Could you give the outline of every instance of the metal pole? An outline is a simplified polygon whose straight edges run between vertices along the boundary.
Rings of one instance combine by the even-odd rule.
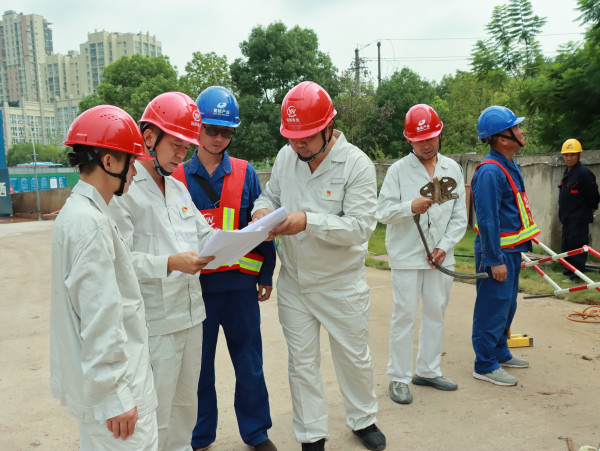
[[[378,87],[380,86],[381,82],[381,56],[380,52],[381,46],[381,42],[379,41],[377,42],[378,52]]]
[[[35,142],[32,135],[33,154],[34,166],[34,176],[36,183],[36,195],[37,207],[38,221],[42,221],[41,212],[40,202],[39,191],[39,182],[37,174],[37,156],[35,148]]]
[[[360,94],[360,65],[359,54],[359,50],[357,47],[355,50],[355,87],[357,95]]]

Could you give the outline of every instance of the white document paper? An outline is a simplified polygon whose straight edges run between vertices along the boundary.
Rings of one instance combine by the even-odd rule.
[[[215,259],[206,265],[205,269],[216,269],[223,265],[231,266],[242,257],[253,249],[267,238],[270,231],[284,222],[287,217],[287,212],[284,206],[272,212],[241,230],[225,231],[217,229],[216,232],[199,254],[200,257],[211,256],[215,255]]]

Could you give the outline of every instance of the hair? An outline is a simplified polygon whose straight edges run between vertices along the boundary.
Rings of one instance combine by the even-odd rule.
[[[79,144],[75,144],[73,147],[73,152],[68,154],[68,160],[70,165],[78,168],[81,175],[89,175],[99,166],[99,162],[103,157],[104,155],[109,154],[119,161],[123,159],[125,153],[107,148],[96,147]],[[91,156],[96,152],[97,158]]]
[[[150,129],[155,135],[157,135],[162,131],[164,131],[161,128],[156,125],[152,123],[146,122],[145,122],[140,125],[142,125],[141,128],[142,134],[146,129]]]

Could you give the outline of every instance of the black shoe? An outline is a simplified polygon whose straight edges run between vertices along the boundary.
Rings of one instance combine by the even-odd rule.
[[[383,451],[386,447],[386,439],[384,435],[376,425],[374,424],[360,430],[353,430],[353,432],[359,439],[364,446],[368,449],[374,451]]]
[[[256,451],[277,451],[276,447],[271,440],[267,438],[268,439],[252,447],[251,448]]]
[[[575,281],[579,279],[579,277],[575,274],[574,273],[570,275],[569,278],[570,281]]]
[[[325,439],[323,438],[316,442],[310,443],[302,443],[302,450],[305,451],[324,451],[325,449]]]

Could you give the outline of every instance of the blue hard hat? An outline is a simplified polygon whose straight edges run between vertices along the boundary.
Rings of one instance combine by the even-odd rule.
[[[508,108],[501,106],[490,106],[482,112],[477,122],[478,139],[484,139],[490,137],[510,128],[522,122],[526,117],[518,117]]]
[[[229,127],[236,128],[240,125],[239,107],[237,102],[231,91],[224,87],[220,86],[211,86],[202,91],[198,97],[196,102],[201,114],[203,124]]]

